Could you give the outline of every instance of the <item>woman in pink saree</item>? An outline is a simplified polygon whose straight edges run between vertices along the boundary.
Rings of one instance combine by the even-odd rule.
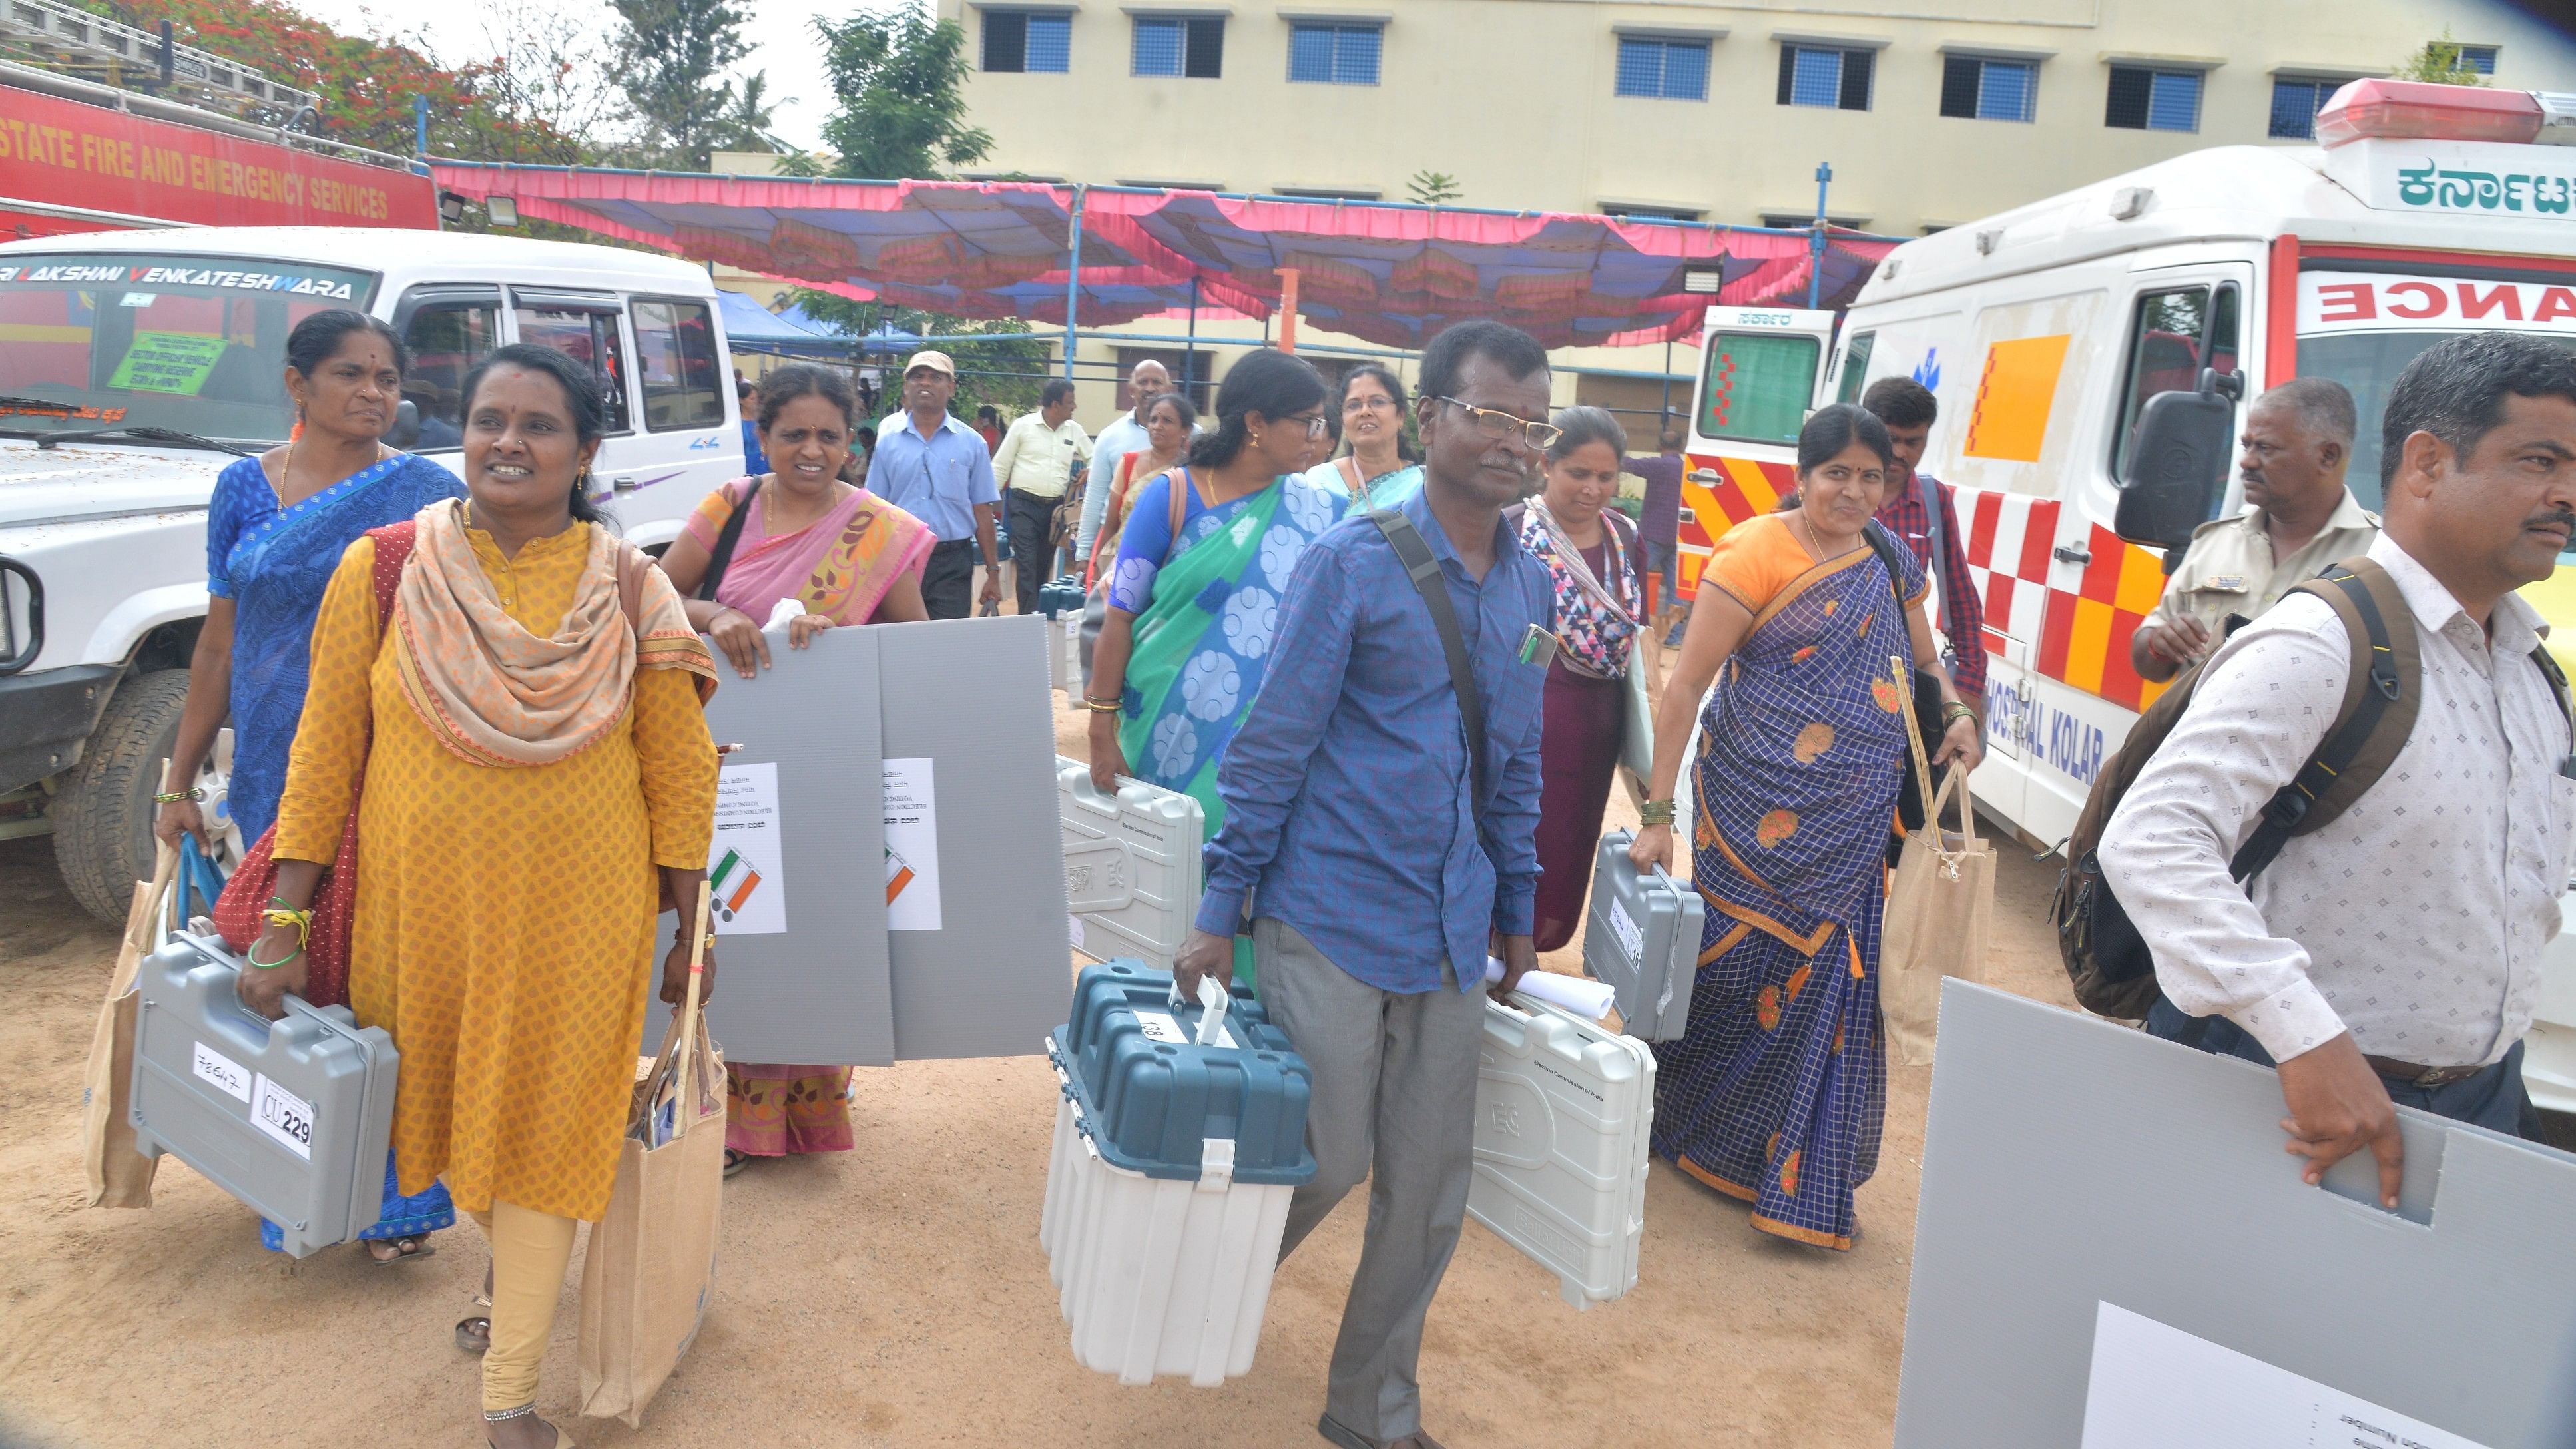
[[[910,514],[840,479],[856,433],[856,398],[841,374],[809,364],[790,364],[764,377],[756,398],[762,446],[774,471],[724,485],[703,500],[661,563],[686,600],[691,623],[711,636],[733,667],[747,679],[772,662],[762,627],[782,600],[795,599],[806,610],[787,627],[790,647],[805,648],[816,633],[837,626],[927,619],[919,581],[935,538]],[[846,1095],[851,1071],[844,1066],[730,1063],[726,1172],[737,1172],[756,1157],[848,1150],[854,1145]]]

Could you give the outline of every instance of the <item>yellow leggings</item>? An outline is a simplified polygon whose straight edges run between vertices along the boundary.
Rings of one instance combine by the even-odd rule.
[[[575,1241],[577,1220],[528,1210],[496,1199],[488,1212],[469,1213],[490,1239],[493,1266],[490,1348],[483,1360],[483,1406],[486,1413],[499,1413],[533,1403],[539,1374]]]

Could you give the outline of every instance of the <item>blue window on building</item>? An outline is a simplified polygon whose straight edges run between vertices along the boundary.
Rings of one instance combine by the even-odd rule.
[[[1189,17],[1139,17],[1134,20],[1132,73],[1138,76],[1217,78],[1222,76],[1223,16],[1193,16]]]
[[[1624,36],[1620,37],[1615,93],[1625,96],[1688,100],[1706,100],[1711,46],[1707,41]]]
[[[986,9],[982,18],[982,69],[987,72],[1020,73],[1028,72],[1065,73],[1069,71],[1070,14]]]
[[[2113,65],[2110,70],[2105,124],[2111,127],[2196,132],[2203,77],[2198,71],[2164,71],[2135,66]]]
[[[2497,46],[2463,46],[2459,48],[2460,65],[2485,76],[2494,74],[2498,50]]]
[[[1952,55],[1946,58],[1939,112],[1942,116],[2027,122],[2034,120],[2037,64],[2031,62]]]
[[[1782,49],[1777,98],[1778,104],[1861,110],[1869,110],[1875,52],[1869,49],[1784,45]]]
[[[1292,25],[1289,76],[1290,81],[1373,86],[1379,83],[1381,32],[1378,26],[1299,22]]]
[[[2268,135],[2278,139],[2313,139],[2315,132],[2315,118],[2334,93],[2348,82],[2342,80],[2276,78],[2274,83]]]

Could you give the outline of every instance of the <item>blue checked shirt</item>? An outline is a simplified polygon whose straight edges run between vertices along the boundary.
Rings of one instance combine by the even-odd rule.
[[[1463,724],[1433,617],[1373,521],[1355,512],[1308,546],[1287,588],[1265,683],[1217,770],[1226,823],[1205,851],[1207,881],[1196,923],[1202,930],[1231,935],[1257,886],[1255,913],[1291,924],[1348,975],[1383,990],[1412,994],[1438,989],[1445,959],[1463,990],[1481,986],[1490,931],[1524,935],[1532,931],[1545,667],[1518,659],[1528,628],[1554,623],[1549,574],[1498,521],[1494,564],[1480,583],[1469,576],[1420,492],[1400,506],[1430,545],[1458,614],[1486,715],[1489,792],[1479,838]]]
[[[975,506],[999,501],[989,448],[981,436],[954,415],[945,416],[939,432],[925,440],[907,413],[896,413],[880,425],[878,446],[870,462],[866,488],[921,521],[944,543],[976,538]]]

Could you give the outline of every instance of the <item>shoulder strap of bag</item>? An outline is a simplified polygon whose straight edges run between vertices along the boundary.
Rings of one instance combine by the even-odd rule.
[[[1947,538],[1943,526],[1940,487],[1939,482],[1918,469],[1914,475],[1920,500],[1927,517],[1926,537],[1932,556],[1931,562],[1936,579],[1947,580],[1946,556]]]
[[[747,519],[748,508],[760,489],[763,479],[754,475],[721,529],[697,594],[700,600],[714,601],[717,590],[735,552]]]
[[[2571,736],[2576,736],[2576,707],[2571,707],[2568,677],[2544,644],[2533,648],[2530,656],[2551,687],[2553,699],[2561,711],[2563,719],[2570,724]],[[2576,765],[2576,756],[2571,756],[2571,765]]]
[[[1901,614],[1907,603],[1903,593],[1903,574],[1895,540],[1875,519],[1869,519],[1863,525],[1863,537],[1878,559],[1886,573]]]
[[[389,624],[397,594],[401,572],[416,544],[417,524],[410,520],[404,521],[367,531],[375,541],[375,566],[372,579],[376,605],[378,634],[380,639]]]
[[[1480,824],[1484,808],[1487,771],[1484,714],[1460,624],[1436,558],[1412,521],[1396,509],[1381,509],[1368,515],[1388,542],[1430,612],[1442,642],[1453,687],[1467,735],[1473,782],[1472,809]]]
[[[2295,587],[2325,601],[2342,621],[2351,647],[2345,698],[2316,753],[2264,807],[2261,822],[2230,861],[2231,874],[2241,882],[2268,866],[2291,837],[2311,832],[2333,821],[2381,777],[2408,740],[2420,703],[2420,662],[2412,614],[2386,572],[2364,557],[2332,565],[2323,576]]]

